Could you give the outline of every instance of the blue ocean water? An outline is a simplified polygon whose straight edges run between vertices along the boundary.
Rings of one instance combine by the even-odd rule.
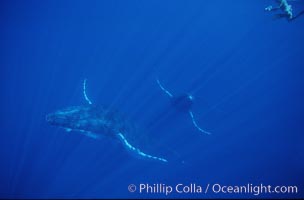
[[[0,198],[218,198],[304,198],[304,131],[303,57],[304,15],[291,22],[283,18],[277,19],[272,12],[265,12],[263,8],[276,2],[268,0],[246,1],[237,0],[231,1],[124,1],[38,1],[1,1],[0,21],[1,25],[1,67]],[[104,105],[117,110],[129,117],[148,140],[154,154],[168,159],[168,163],[150,161],[134,157],[117,142],[107,139],[96,140],[77,133],[51,126],[44,120],[47,114],[66,107],[87,104],[81,91],[84,78],[88,79],[87,92],[94,104]],[[172,106],[168,97],[161,91],[156,82],[156,76],[173,95],[190,94],[194,97],[192,110],[199,125],[213,134],[202,134],[194,127],[188,114],[176,111]],[[258,195],[254,192],[232,193],[217,192],[218,186],[255,186],[260,184],[275,186],[297,186],[298,192],[263,193]],[[167,195],[163,192],[155,191],[156,185],[174,189],[177,184],[202,186],[203,192],[173,192]],[[304,10],[304,1],[291,2],[295,13]],[[133,192],[128,191],[129,184],[134,184],[137,190]],[[140,189],[144,184],[153,187],[150,191]],[[205,193],[208,184],[209,190]]]

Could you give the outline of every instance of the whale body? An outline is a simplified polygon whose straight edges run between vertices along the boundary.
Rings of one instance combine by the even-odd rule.
[[[81,133],[87,136],[95,139],[99,139],[103,137],[109,137],[122,143],[127,150],[137,157],[165,162],[167,162],[167,160],[163,158],[157,157],[143,152],[138,148],[133,145],[136,144],[136,129],[134,125],[117,111],[110,110],[100,106],[92,105],[84,105],[82,106],[73,106],[62,109],[49,114],[46,116],[46,120],[49,124],[60,127],[64,128],[68,131],[76,131]]]

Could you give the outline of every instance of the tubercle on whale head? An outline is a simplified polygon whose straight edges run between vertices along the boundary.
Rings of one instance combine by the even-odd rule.
[[[66,126],[69,125],[71,121],[75,121],[75,119],[80,119],[86,116],[84,114],[85,109],[78,106],[74,106],[76,107],[70,107],[56,111],[52,113],[46,115],[46,120],[49,124],[59,126],[60,126],[71,128]]]
[[[51,125],[63,128],[67,130],[79,131],[85,133],[100,133],[111,136],[116,129],[122,127],[116,127],[119,125],[114,126],[115,118],[112,120],[111,115],[107,115],[107,113],[103,108],[93,107],[90,105],[86,105],[84,106],[78,106],[68,107],[54,112],[46,115],[46,121]]]
[[[54,125],[63,125],[65,123],[66,119],[65,120],[64,116],[56,115],[56,113],[51,113],[46,115],[46,120],[49,124]]]

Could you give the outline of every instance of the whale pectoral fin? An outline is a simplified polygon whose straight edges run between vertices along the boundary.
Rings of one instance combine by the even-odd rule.
[[[204,130],[197,125],[196,121],[192,112],[193,111],[189,111],[189,114],[191,118],[193,124],[200,132],[210,135],[211,133]]]
[[[84,79],[83,86],[83,93],[84,97],[87,102],[87,103],[91,105],[92,103],[90,99],[88,97],[86,93],[86,85],[87,79]]]
[[[168,90],[164,88],[162,84],[160,82],[158,78],[156,79],[157,83],[163,92],[171,98],[174,96],[168,91]]]
[[[133,147],[127,140],[124,136],[123,134],[119,133],[117,135],[119,140],[121,141],[127,150],[133,154],[142,158],[144,158],[154,160],[165,162],[169,162],[166,159],[150,155],[143,152],[137,148]]]

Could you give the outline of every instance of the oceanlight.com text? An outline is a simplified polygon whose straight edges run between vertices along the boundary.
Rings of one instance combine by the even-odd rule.
[[[257,196],[263,194],[296,194],[299,192],[297,186],[274,186],[261,183],[262,184],[252,184],[250,183],[242,185],[226,185],[218,183],[210,184],[201,184],[195,183],[185,184],[179,183],[175,185],[171,185],[160,183],[151,184],[147,183],[141,183],[137,185],[131,183],[128,187],[129,192],[133,193],[136,192],[142,194],[162,194],[169,195],[173,193],[185,194],[189,193],[190,194],[212,194],[210,193],[217,194],[249,194]]]
[[[276,186],[266,185],[262,184],[258,185],[249,184],[241,186],[230,186],[218,184],[213,184],[212,187],[212,191],[213,193],[217,193],[240,194],[252,194],[256,196],[262,194],[294,194],[298,193],[298,187],[296,186]]]

